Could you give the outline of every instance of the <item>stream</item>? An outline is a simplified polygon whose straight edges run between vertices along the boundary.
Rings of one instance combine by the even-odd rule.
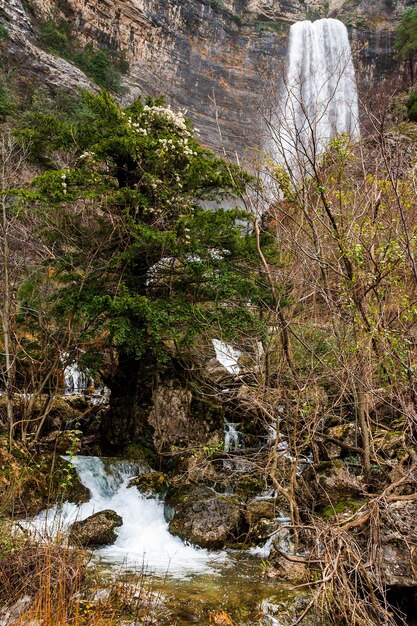
[[[163,599],[164,612],[155,623],[168,626],[186,624],[208,624],[211,611],[227,611],[236,625],[245,626],[260,624],[282,624],[273,617],[277,606],[297,597],[291,586],[263,578],[264,563],[262,551],[211,551],[193,546],[170,534],[164,514],[164,501],[158,498],[145,496],[134,487],[128,486],[132,477],[149,470],[129,461],[81,456],[69,459],[76,469],[81,483],[90,491],[91,496],[88,502],[78,505],[68,502],[40,513],[31,524],[39,534],[52,537],[67,530],[72,523],[105,509],[110,509],[122,516],[123,524],[118,530],[115,543],[94,551],[90,569],[92,578],[98,573],[100,579],[112,578],[133,584],[140,579],[153,594]]]

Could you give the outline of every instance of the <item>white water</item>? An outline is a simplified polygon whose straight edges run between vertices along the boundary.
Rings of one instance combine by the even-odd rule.
[[[345,133],[355,137],[359,136],[359,116],[357,92],[353,62],[346,26],[340,21],[335,19],[321,19],[314,22],[301,21],[291,25],[289,48],[283,97],[274,127],[278,160],[289,168],[297,170],[301,164],[311,163],[325,150],[330,140],[336,135]]]
[[[79,369],[78,365],[75,362],[65,367],[64,371],[65,385],[65,393],[78,393],[86,391],[88,384],[88,376]]]
[[[219,362],[229,373],[234,374],[239,374],[241,369],[238,363],[238,359],[242,354],[242,352],[238,350],[218,339],[213,339],[212,341],[214,349],[216,354],[216,358]]]
[[[209,562],[224,560],[224,553],[210,554],[206,550],[189,545],[169,533],[168,524],[165,519],[163,502],[154,498],[148,498],[138,492],[135,487],[129,488],[128,484],[132,477],[138,475],[138,467],[131,463],[115,461],[106,466],[100,458],[79,456],[71,460],[77,470],[81,483],[90,490],[91,496],[89,502],[79,505],[65,503],[59,508],[54,508],[42,513],[31,524],[43,535],[55,536],[58,532],[65,532],[74,521],[83,519],[101,510],[110,509],[119,514],[123,520],[123,525],[117,530],[118,536],[115,543],[97,550],[96,553],[106,562],[121,564],[127,567],[145,567],[151,571],[161,574],[169,573],[181,576],[194,572],[203,572],[211,570]]]
[[[236,450],[240,447],[239,433],[234,423],[229,422],[225,419],[224,426],[224,451],[227,452],[231,451]]]

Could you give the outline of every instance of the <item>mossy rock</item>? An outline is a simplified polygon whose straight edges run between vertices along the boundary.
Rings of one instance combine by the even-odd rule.
[[[129,487],[137,487],[142,494],[146,495],[161,495],[167,493],[169,486],[169,482],[165,474],[161,472],[151,472],[144,474],[142,474],[132,479],[129,483]]]
[[[387,458],[394,459],[400,459],[408,455],[406,434],[403,430],[391,431],[379,429],[375,433],[373,439],[373,444],[377,452]]]
[[[256,476],[244,475],[239,477],[236,483],[235,490],[236,495],[240,497],[245,500],[252,498],[257,495],[261,494],[265,488],[265,482],[264,478]]]
[[[84,520],[73,523],[70,528],[69,540],[72,544],[85,547],[97,547],[114,543],[117,537],[115,529],[123,525],[123,519],[115,512],[111,510],[104,510],[90,516]]]
[[[245,524],[242,514],[241,503],[237,497],[218,494],[208,487],[200,485],[186,485],[174,491],[170,491],[168,501],[169,506],[174,505],[174,514],[169,527],[170,532],[194,544],[210,549],[219,549],[227,545],[239,543],[244,535]]]
[[[343,516],[349,516],[357,512],[360,507],[364,504],[365,500],[343,500],[339,502],[336,502],[330,506],[326,506],[321,509],[317,512],[320,517],[327,520]]]
[[[59,455],[48,451],[31,453],[20,443],[14,442],[11,453],[8,448],[8,441],[6,437],[0,437],[0,510],[4,516],[22,517],[35,515],[52,503],[67,500],[77,503],[88,501],[90,495],[88,490],[80,482],[74,466]]]

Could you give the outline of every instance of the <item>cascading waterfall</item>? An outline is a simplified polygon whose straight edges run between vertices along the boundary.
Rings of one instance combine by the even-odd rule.
[[[297,169],[308,167],[326,148],[329,142],[336,134],[347,133],[354,137],[359,136],[359,116],[356,83],[351,51],[346,27],[339,19],[319,19],[315,22],[305,21],[297,22],[291,26],[286,75],[282,97],[276,121],[272,123],[277,160],[297,175]]]
[[[88,384],[88,376],[80,370],[77,364],[73,362],[73,364],[66,366],[64,370],[65,388],[65,392],[69,394],[72,393],[80,393],[84,392],[87,388]]]
[[[239,433],[236,427],[236,424],[229,422],[226,419],[224,422],[224,451],[227,452],[237,450],[240,446]]]
[[[132,463],[120,461],[105,462],[97,457],[79,457],[70,459],[77,471],[81,483],[90,491],[91,497],[88,502],[80,505],[68,503],[41,513],[31,522],[31,526],[43,535],[52,536],[67,529],[75,520],[82,520],[94,513],[107,509],[113,510],[123,518],[123,524],[118,530],[118,535],[115,543],[97,550],[96,554],[106,562],[120,564],[133,568],[145,566],[151,571],[161,574],[169,573],[182,576],[192,572],[204,572],[210,570],[210,562],[217,560],[222,561],[224,557],[223,553],[211,554],[206,550],[189,545],[170,534],[164,515],[164,503],[158,499],[145,497],[134,487],[129,488],[130,479],[138,474],[138,466]]]

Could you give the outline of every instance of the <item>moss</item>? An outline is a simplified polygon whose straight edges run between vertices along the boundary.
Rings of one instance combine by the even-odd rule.
[[[88,500],[89,492],[79,481],[76,471],[73,465],[59,456],[48,452],[37,453],[29,452],[20,443],[15,443],[11,451],[8,450],[8,440],[3,435],[0,439],[0,512],[7,517],[22,517],[26,515],[34,515],[52,503],[68,500],[78,503]]]
[[[315,471],[318,473],[325,473],[332,469],[333,468],[341,468],[344,466],[344,462],[340,460],[333,460],[331,461],[325,461],[321,462],[314,466]]]
[[[328,520],[338,515],[349,513],[354,513],[364,504],[364,500],[353,501],[355,500],[344,500],[333,504],[333,505],[324,507],[317,512],[319,516],[324,519]]]
[[[288,33],[290,25],[286,22],[270,21],[257,21],[256,24],[256,32],[259,33],[266,31],[272,32],[280,34],[284,34]]]
[[[137,487],[142,493],[147,494],[164,494],[167,492],[169,485],[167,478],[162,472],[151,472],[144,474],[140,475],[132,479],[129,483],[129,487]]]
[[[217,8],[230,17],[237,25],[241,26],[243,22],[242,17],[237,14],[233,12],[220,0],[212,0],[212,4]]]
[[[265,482],[263,478],[255,476],[245,475],[247,476],[240,477],[236,485],[236,494],[242,498],[242,499],[246,500],[262,492],[265,488]]]
[[[132,461],[136,461],[140,464],[149,465],[152,467],[154,466],[157,460],[157,456],[150,447],[134,442],[128,444],[125,448],[123,452],[123,456],[128,459]]]
[[[1,22],[0,24],[0,41],[5,40],[9,38],[9,32],[6,26],[4,26]]]

